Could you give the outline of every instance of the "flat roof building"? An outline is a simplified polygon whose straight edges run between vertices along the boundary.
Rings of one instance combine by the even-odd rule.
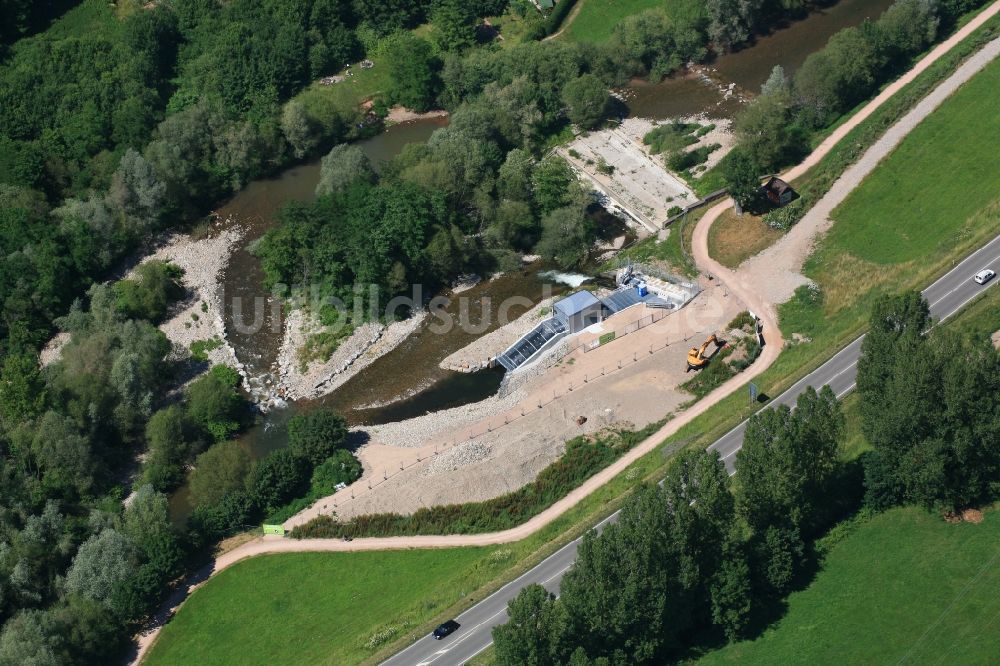
[[[603,303],[589,291],[579,291],[555,303],[553,307],[555,316],[566,328],[571,333],[575,333],[603,320]]]

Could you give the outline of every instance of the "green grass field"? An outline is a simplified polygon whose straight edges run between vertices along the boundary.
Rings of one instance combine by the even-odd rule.
[[[940,517],[916,508],[890,510],[862,523],[828,551],[820,572],[806,589],[789,597],[787,614],[755,640],[737,643],[707,655],[697,662],[704,665],[736,663],[747,664],[993,664],[1000,653],[1000,632],[996,631],[1000,611],[1000,512],[988,511],[982,524],[948,524]]]
[[[782,355],[775,366],[798,363],[800,357],[845,341],[862,330],[873,300],[881,294],[923,287],[1000,229],[1000,160],[992,143],[983,139],[1000,133],[1000,120],[992,110],[996,100],[995,91],[1000,83],[1000,61],[995,61],[972,79],[906,137],[898,148],[833,212],[835,222],[806,263],[805,273],[819,285],[819,293],[801,294],[779,308],[782,329],[788,337],[795,331],[813,339],[812,343],[792,347]]]
[[[378,646],[412,630],[414,620],[443,609],[497,575],[508,563],[512,551],[494,547],[438,550],[391,551],[362,553],[307,553],[257,557],[238,564],[220,573],[209,585],[195,592],[159,637],[146,662],[151,665],[194,664],[335,664],[356,663],[371,655]]]
[[[862,261],[881,266],[911,261],[956,244],[956,237],[965,238],[975,232],[967,228],[977,212],[1000,201],[1000,155],[996,142],[986,137],[1000,137],[1000,114],[995,112],[1000,86],[1000,62],[994,62],[923,122],[878,169],[861,188],[857,189],[834,213],[836,223],[828,237],[827,246],[834,251],[849,253]]]
[[[626,17],[649,9],[665,6],[672,16],[688,16],[701,11],[699,4],[693,0],[578,0],[582,3],[574,19],[565,26],[564,37],[577,41],[596,43],[604,42],[612,36],[615,26]]]

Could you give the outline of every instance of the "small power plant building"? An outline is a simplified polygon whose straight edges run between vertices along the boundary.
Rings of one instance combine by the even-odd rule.
[[[604,308],[603,302],[588,291],[579,291],[555,303],[553,307],[555,316],[564,326],[570,334],[576,333],[592,325],[602,321]]]

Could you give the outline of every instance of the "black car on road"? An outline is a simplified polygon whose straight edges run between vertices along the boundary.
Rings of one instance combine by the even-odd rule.
[[[451,634],[461,626],[454,620],[450,620],[443,623],[434,630],[433,637],[436,641],[444,638]]]

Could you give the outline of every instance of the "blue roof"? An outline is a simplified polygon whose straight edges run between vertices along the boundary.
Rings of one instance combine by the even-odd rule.
[[[585,310],[594,305],[600,305],[601,302],[589,291],[584,290],[575,293],[555,303],[554,308],[556,312],[566,317],[572,316]]]

